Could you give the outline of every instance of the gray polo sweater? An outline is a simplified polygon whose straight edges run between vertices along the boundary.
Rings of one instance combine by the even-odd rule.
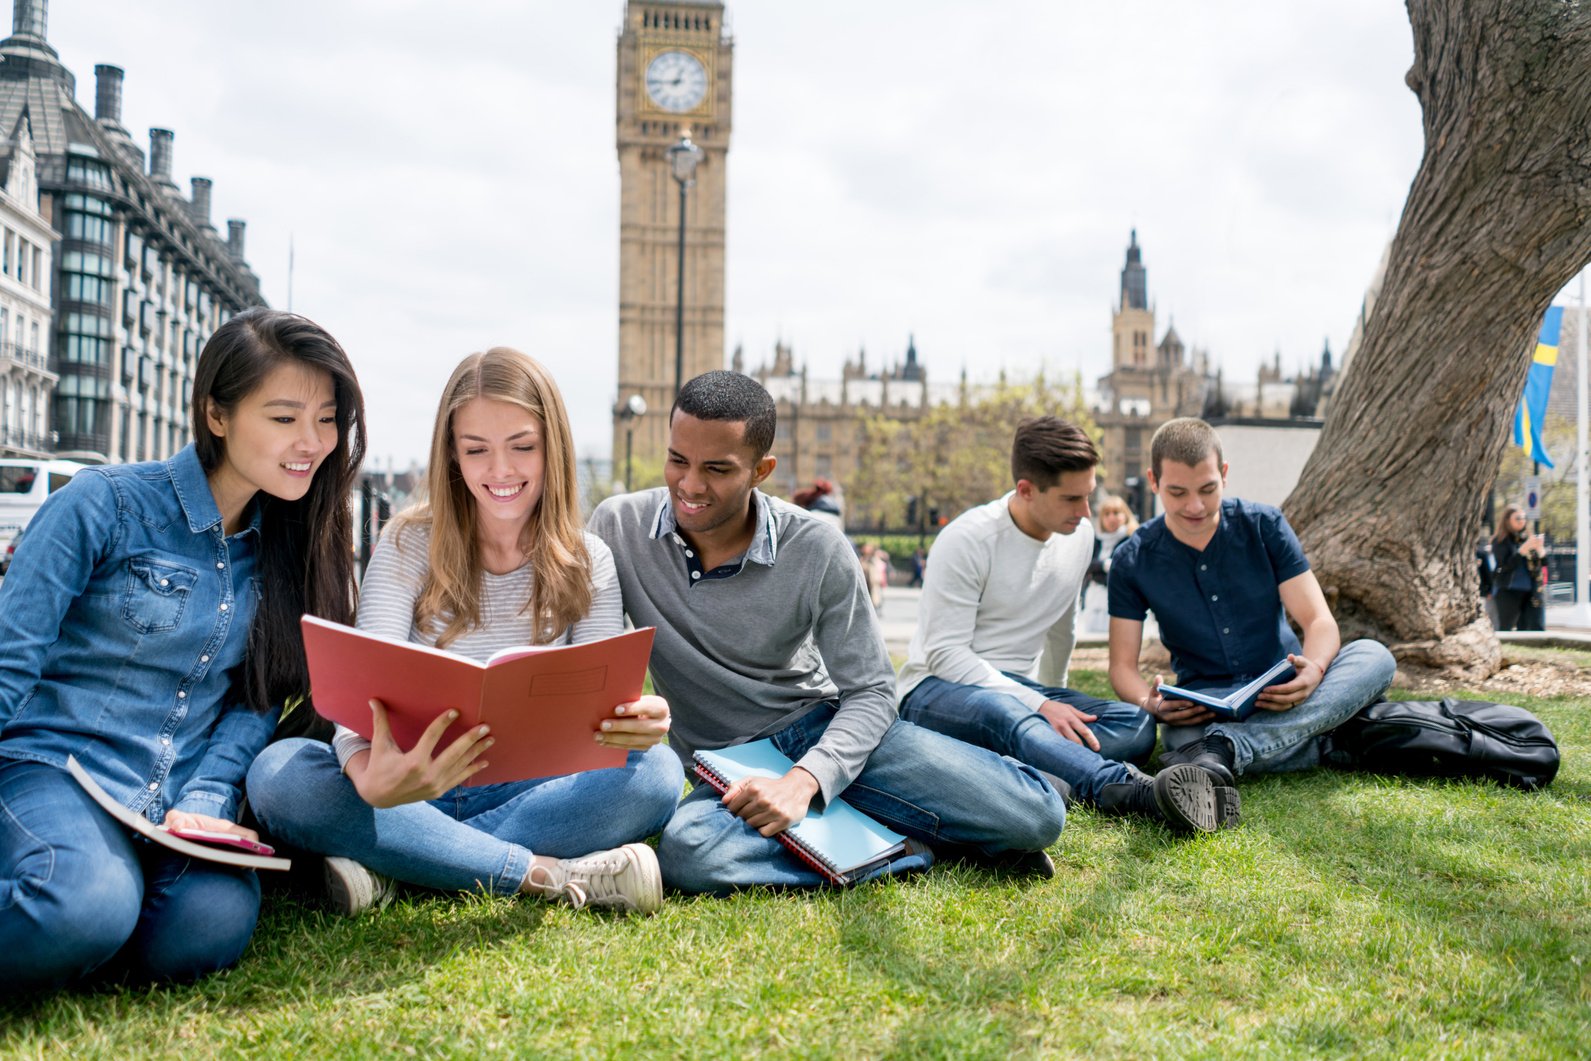
[[[821,702],[838,699],[840,709],[821,740],[797,763],[817,779],[824,801],[837,796],[854,779],[895,718],[893,670],[854,550],[839,531],[785,502],[752,492],[760,519],[759,533],[736,574],[726,578],[692,578],[683,540],[676,535],[664,488],[608,498],[593,512],[587,528],[604,540],[614,554],[626,612],[637,627],[656,626],[651,672],[656,689],[672,706],[671,746],[689,767],[694,751],[729,746],[775,733]]]

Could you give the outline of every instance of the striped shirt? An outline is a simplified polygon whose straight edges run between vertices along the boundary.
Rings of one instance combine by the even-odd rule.
[[[361,583],[357,625],[360,630],[433,647],[446,623],[436,620],[423,630],[415,623],[414,610],[428,570],[429,525],[417,523],[391,527],[379,540]],[[532,644],[533,623],[526,609],[533,584],[532,564],[528,563],[506,574],[482,573],[480,625],[463,633],[446,646],[447,650],[482,662],[500,650]],[[622,600],[611,549],[598,537],[583,533],[592,568],[592,605],[587,615],[547,643],[561,645],[588,642],[616,635],[623,631]],[[351,756],[369,747],[368,741],[340,725],[332,743],[344,767]]]

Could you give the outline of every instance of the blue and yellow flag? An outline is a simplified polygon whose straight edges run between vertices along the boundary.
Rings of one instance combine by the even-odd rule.
[[[1514,425],[1513,442],[1524,450],[1527,457],[1550,468],[1554,467],[1544,448],[1541,435],[1547,412],[1548,399],[1558,354],[1563,310],[1562,306],[1550,306],[1545,315],[1521,400],[1517,410]]]

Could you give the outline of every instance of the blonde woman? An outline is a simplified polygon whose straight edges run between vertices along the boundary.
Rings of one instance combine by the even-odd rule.
[[[443,748],[436,745],[454,714],[438,703],[438,718],[417,745],[405,753],[391,740],[380,702],[373,701],[375,740],[340,729],[331,745],[305,740],[279,742],[262,755],[249,775],[249,796],[266,831],[290,844],[327,855],[327,888],[335,906],[351,915],[388,899],[393,879],[440,890],[521,893],[650,913],[661,904],[661,883],[653,850],[638,841],[661,830],[677,804],[684,780],[678,759],[660,743],[669,726],[668,705],[658,696],[616,706],[594,738],[605,745],[630,749],[627,766],[515,783],[462,787],[490,759],[491,734],[482,726]],[[425,502],[401,513],[375,549],[361,587],[358,627],[481,659],[515,645],[581,643],[620,633],[622,599],[607,545],[581,530],[571,432],[560,393],[543,366],[520,352],[500,347],[467,357],[451,375],[436,416]]]
[[[1139,524],[1125,501],[1118,496],[1108,495],[1099,506],[1095,554],[1090,567],[1091,581],[1103,586],[1107,583],[1111,557],[1116,547],[1132,535],[1138,528]]]
[[[1092,633],[1105,633],[1108,629],[1106,588],[1111,557],[1116,547],[1129,538],[1139,525],[1124,499],[1114,495],[1107,495],[1098,507],[1095,539],[1092,558],[1082,592],[1082,629]],[[1098,585],[1098,589],[1090,593],[1090,585]]]

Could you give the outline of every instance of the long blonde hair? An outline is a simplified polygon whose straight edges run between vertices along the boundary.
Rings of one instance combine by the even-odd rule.
[[[434,425],[425,501],[401,513],[393,529],[400,534],[408,525],[429,525],[429,569],[415,605],[415,624],[421,631],[443,625],[435,645],[443,647],[464,633],[479,626],[483,568],[477,534],[478,512],[456,459],[452,420],[456,411],[478,397],[507,402],[528,412],[541,423],[544,465],[541,499],[527,522],[520,541],[532,565],[532,591],[521,613],[533,615],[533,643],[547,643],[585,615],[591,607],[590,559],[582,533],[572,433],[563,399],[552,377],[539,362],[512,348],[497,347],[466,357],[454,371],[445,387]]]

